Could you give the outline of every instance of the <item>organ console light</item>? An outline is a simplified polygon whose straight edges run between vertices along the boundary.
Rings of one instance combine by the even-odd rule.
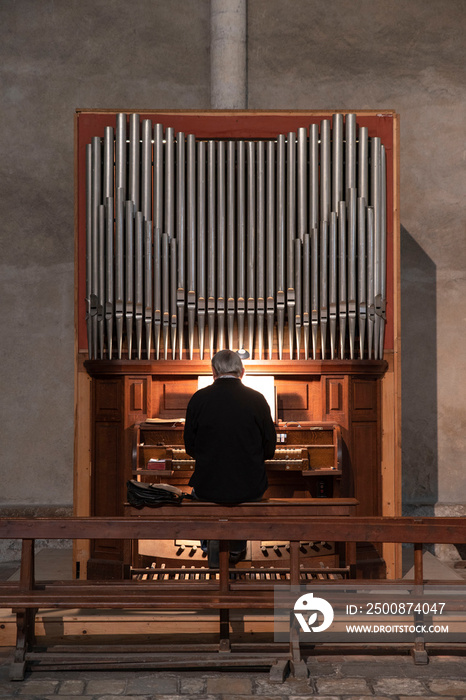
[[[399,482],[399,417],[396,398],[399,388],[397,284],[398,266],[397,115],[391,112],[201,112],[105,112],[96,110],[76,113],[77,188],[77,289],[76,310],[77,346],[76,514],[122,515],[126,480],[131,477],[186,485],[194,464],[183,448],[181,419],[200,375],[209,373],[211,356],[222,347],[247,351],[246,370],[250,375],[275,377],[277,451],[267,465],[270,487],[267,497],[326,499],[355,495],[359,514],[397,513]],[[93,542],[77,556],[89,575],[121,575],[128,563],[123,544]],[[250,552],[251,561],[287,556],[286,544],[276,542]],[[200,549],[185,543],[171,543],[169,559],[203,557]],[[327,556],[327,543],[302,543],[309,556]],[[374,572],[384,567],[378,552],[372,557]]]

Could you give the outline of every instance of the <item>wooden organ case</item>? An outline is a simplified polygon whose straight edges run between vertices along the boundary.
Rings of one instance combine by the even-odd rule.
[[[210,373],[210,354],[223,347],[246,348],[250,356],[244,363],[247,374],[273,375],[276,393],[278,442],[275,458],[268,464],[269,488],[266,497],[323,499],[331,511],[332,499],[355,497],[358,515],[400,515],[400,397],[399,322],[398,119],[395,113],[259,112],[132,112],[76,111],[76,384],[75,515],[125,515],[126,481],[132,477],[186,486],[193,465],[182,451],[182,425],[177,424],[197,386],[198,377]],[[378,188],[384,187],[385,269],[383,300],[379,293],[378,330],[362,324],[361,307],[369,318],[368,280],[377,270],[366,267],[364,295],[357,287],[362,259],[377,259],[370,247],[371,204],[364,235],[366,246],[351,260],[351,225],[360,197],[347,184],[352,152],[368,161],[369,201]],[[148,551],[144,542],[132,557],[122,541],[76,541],[75,547],[76,572],[82,577],[123,577],[131,564],[145,564],[157,557],[169,564],[203,558],[194,543],[165,543],[163,550]],[[236,188],[232,248],[225,230],[223,266],[233,252],[236,265],[233,291],[226,288],[213,299],[208,266],[220,267],[219,220],[229,217],[229,153],[235,153],[232,179]],[[358,551],[358,571],[367,576],[395,576],[399,570],[398,549],[392,545]],[[334,567],[339,560],[334,543],[303,543],[310,560]],[[257,566],[265,558],[286,558],[286,543],[255,543],[247,558]],[[211,199],[211,162],[225,168],[225,200],[221,201],[219,180]],[[321,212],[328,207],[336,216],[310,224],[312,196]],[[378,181],[373,169],[380,142],[383,146],[383,179]],[[273,255],[273,298],[268,285],[267,256]],[[151,456],[165,461],[163,470],[146,469]],[[210,145],[224,142],[226,147],[210,160]],[[264,170],[263,223],[258,174]],[[179,271],[184,253],[186,269],[181,293]],[[265,231],[264,260],[259,253],[260,231]],[[245,260],[244,279],[240,279],[238,250]],[[275,232],[273,252],[267,250],[271,226]],[[280,279],[279,262],[282,243],[286,258]],[[341,163],[343,193],[339,192],[337,161]],[[247,271],[251,256],[256,262],[255,274]],[[186,217],[181,243],[179,218]],[[300,144],[305,130],[306,150],[303,157]],[[190,251],[190,236],[196,237],[196,248]],[[190,170],[195,192],[190,196]],[[178,209],[181,191],[185,209]],[[160,272],[158,307],[155,297]],[[212,244],[217,252],[210,264]],[[146,267],[149,248],[152,267]],[[118,226],[125,229],[118,242]],[[135,168],[142,168],[136,183]]]

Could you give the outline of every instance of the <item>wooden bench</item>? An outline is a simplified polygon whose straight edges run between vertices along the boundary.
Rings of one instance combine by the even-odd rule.
[[[308,515],[301,504],[290,506],[251,504],[233,507],[186,503],[179,506],[165,506],[153,510],[151,516],[103,518],[42,518],[38,519],[6,518],[0,520],[0,538],[23,540],[19,582],[0,583],[0,607],[15,609],[17,617],[17,647],[11,670],[11,679],[23,679],[27,663],[34,668],[181,668],[270,666],[272,678],[280,680],[289,669],[297,675],[306,673],[299,646],[299,633],[292,631],[288,649],[277,646],[239,649],[233,653],[229,637],[228,611],[234,609],[252,609],[273,610],[275,580],[244,581],[232,579],[227,547],[233,531],[235,539],[279,539],[290,541],[289,578],[282,583],[286,586],[299,585],[301,573],[299,559],[300,541],[312,539],[345,542],[387,542],[415,544],[415,574],[413,584],[423,584],[422,553],[424,543],[466,543],[466,521],[462,518],[384,518]],[[220,539],[220,564],[216,580],[108,581],[85,581],[81,580],[36,582],[34,572],[34,539],[142,539],[203,538],[207,532],[212,539]],[[218,644],[193,651],[169,646],[154,648],[120,645],[111,652],[105,647],[92,654],[78,648],[75,655],[61,648],[41,653],[34,650],[34,631],[35,613],[38,608],[66,609],[70,608],[144,610],[220,610],[220,636]],[[416,651],[418,661],[426,657],[423,645],[418,641]]]

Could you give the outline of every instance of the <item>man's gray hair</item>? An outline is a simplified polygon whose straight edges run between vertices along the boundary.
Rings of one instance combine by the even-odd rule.
[[[241,359],[237,353],[231,350],[225,349],[215,354],[211,361],[212,367],[217,376],[229,375],[233,375],[240,378],[242,376],[243,366]]]

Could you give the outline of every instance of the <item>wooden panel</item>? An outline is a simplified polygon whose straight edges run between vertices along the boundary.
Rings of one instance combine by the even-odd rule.
[[[125,392],[127,405],[125,425],[130,425],[136,422],[140,422],[149,416],[150,412],[150,387],[151,377],[130,376],[125,378]]]
[[[356,514],[367,516],[380,514],[380,477],[377,432],[377,423],[357,423],[352,425],[351,463],[354,481],[354,495],[360,502]]]
[[[99,516],[122,515],[124,511],[124,502],[123,485],[120,473],[121,437],[121,426],[114,423],[96,423],[94,437],[94,459],[92,516]],[[122,542],[115,540],[92,540],[91,559],[104,559],[119,560],[122,555]]]
[[[317,421],[321,420],[320,391],[320,376],[310,381],[303,380],[283,379],[276,377],[275,382],[277,397],[277,402],[278,418],[285,422],[298,420]]]
[[[377,418],[378,398],[378,383],[369,379],[358,379],[352,379],[351,387],[352,389],[352,410],[353,420],[374,420]]]
[[[95,416],[97,420],[113,420],[117,421],[121,420],[121,382],[117,379],[100,379],[95,382]]]
[[[98,516],[121,514],[123,510],[123,502],[121,496],[122,486],[118,479],[120,471],[121,437],[120,426],[112,423],[96,423],[95,427],[94,450],[94,472],[93,476],[94,484],[93,515]]]
[[[160,389],[159,417],[173,417],[177,418],[185,416],[187,406],[190,399],[198,387],[197,379],[181,379],[177,381],[172,381],[162,380]]]
[[[396,424],[400,416],[398,403],[399,397],[396,384],[396,374],[394,370],[395,358],[388,353],[389,368],[382,381],[382,414],[384,418],[384,429],[382,435],[381,464],[382,510],[382,516],[401,516],[401,470],[400,447],[397,436],[401,435],[401,427]],[[389,543],[383,545],[384,558],[387,564],[387,574],[389,578],[401,577],[401,545]]]
[[[91,409],[91,379],[85,371],[78,371],[76,378],[75,407],[76,423],[74,452],[75,450],[74,491],[74,516],[89,516],[91,505],[91,451],[92,437],[91,418],[92,414]],[[90,549],[88,540],[73,540],[73,572],[79,572],[80,578],[85,578]]]
[[[323,377],[322,389],[324,393],[322,402],[324,415],[323,420],[333,421],[339,423],[344,426],[348,426],[348,377]]]

